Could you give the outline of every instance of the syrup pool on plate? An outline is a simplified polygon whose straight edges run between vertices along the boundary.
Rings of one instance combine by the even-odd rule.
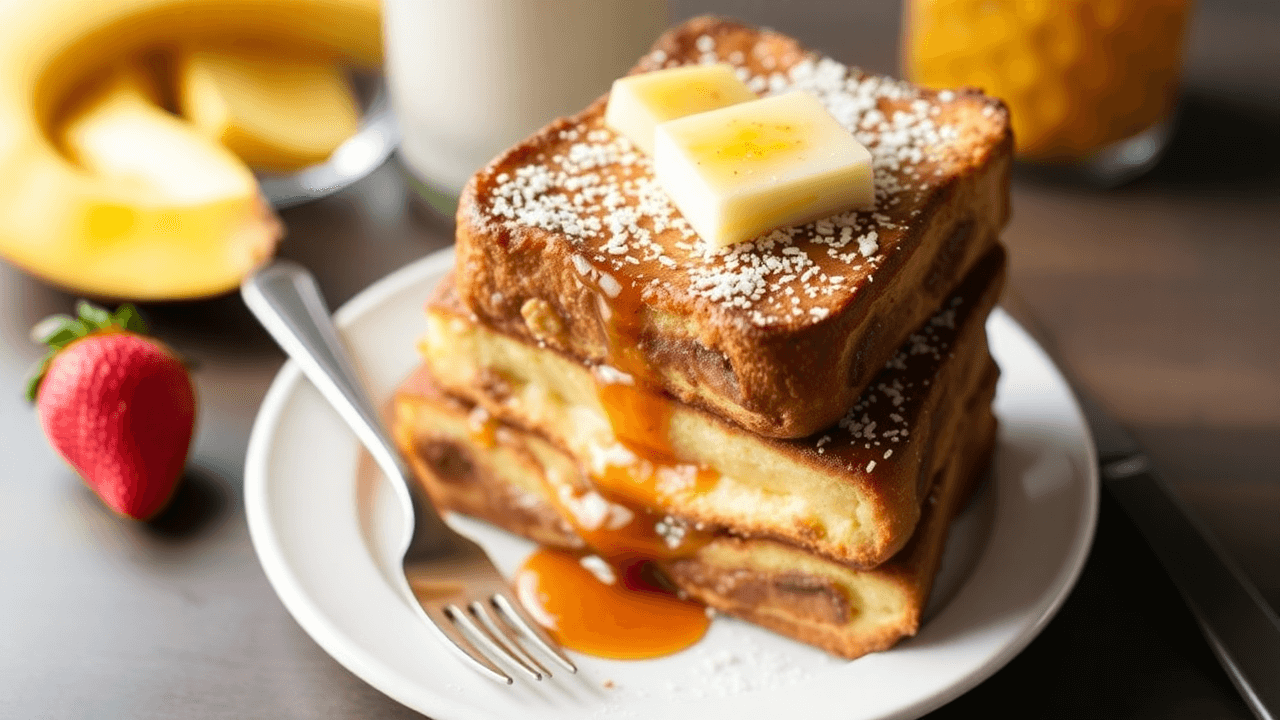
[[[653,506],[594,483],[584,488],[557,484],[546,475],[548,495],[575,531],[598,555],[585,555],[544,547],[535,551],[515,574],[514,583],[520,601],[563,646],[586,654],[613,659],[641,659],[665,656],[694,645],[705,633],[711,620],[703,604],[677,596],[653,562],[690,556],[712,539],[710,532],[677,525]],[[650,483],[646,479],[628,480],[614,474],[613,483],[630,484],[632,493]]]
[[[639,562],[608,564],[596,556],[580,557],[572,553],[543,547],[536,550],[515,574],[514,585],[520,601],[562,646],[594,656],[613,659],[647,659],[673,654],[694,644],[703,637],[711,620],[703,604],[678,597],[664,586],[649,563]]]

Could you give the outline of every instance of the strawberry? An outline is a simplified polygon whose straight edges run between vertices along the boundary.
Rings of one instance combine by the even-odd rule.
[[[59,315],[44,320],[32,334],[51,348],[28,388],[28,397],[35,402],[41,425],[53,448],[65,459],[112,511],[143,521],[157,514],[173,496],[185,462],[194,426],[195,396],[186,367],[166,345],[144,335],[144,325],[132,305],[121,306],[114,314],[81,301],[77,308],[78,318]]]

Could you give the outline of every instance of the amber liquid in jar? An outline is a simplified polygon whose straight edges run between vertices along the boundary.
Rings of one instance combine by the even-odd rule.
[[[1018,158],[1037,163],[1069,163],[1158,127],[1172,114],[1176,101],[1190,0],[908,0],[904,28],[904,67],[911,81],[933,88],[976,87],[1005,101],[1010,109]]]

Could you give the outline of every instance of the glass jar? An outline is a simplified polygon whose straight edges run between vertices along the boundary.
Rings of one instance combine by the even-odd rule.
[[[1104,182],[1128,179],[1154,165],[1170,131],[1170,119],[1176,105],[1190,0],[907,0],[904,22],[903,63],[910,80],[931,87],[974,86],[1004,100],[1010,108],[1018,159],[1042,165],[1072,165],[1083,168]]]

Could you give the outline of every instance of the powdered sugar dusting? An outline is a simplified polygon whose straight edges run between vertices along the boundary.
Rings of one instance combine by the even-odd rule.
[[[912,372],[913,366],[922,362],[934,367],[947,357],[955,337],[957,315],[965,301],[959,296],[953,296],[951,300],[904,343],[836,426],[845,433],[836,440],[866,450],[884,449],[877,459],[869,460],[861,469],[867,473],[873,473],[878,465],[893,458],[893,445],[907,440],[912,430],[907,417],[913,415],[907,408],[929,391],[927,378],[934,376],[932,372]],[[825,436],[817,440],[813,450],[824,455],[831,438]],[[850,464],[848,470],[860,469]]]
[[[605,697],[605,704],[597,713],[603,717],[627,717],[629,709],[654,701],[694,702],[729,698],[750,693],[793,688],[847,666],[847,661],[827,655],[816,649],[778,639],[762,629],[731,618],[713,624],[708,639],[689,650],[664,660],[667,665],[663,673],[636,673],[643,676],[627,683],[613,679]]]
[[[764,95],[801,90],[813,94],[872,154],[876,199],[875,211],[851,211],[800,226],[774,230],[750,242],[713,249],[696,236],[654,178],[650,160],[629,142],[602,125],[598,113],[560,128],[549,150],[529,157],[514,171],[494,176],[489,193],[479,196],[479,222],[487,218],[512,228],[536,227],[574,245],[573,260],[576,272],[602,289],[618,291],[622,282],[634,283],[647,301],[679,297],[757,327],[821,323],[870,280],[872,274],[898,246],[911,219],[954,158],[957,130],[943,121],[939,102],[912,84],[862,73],[828,58],[790,57],[786,68],[766,61],[770,55],[747,57],[741,49],[717,49],[715,38],[705,34],[695,40],[695,62],[729,62],[749,86]],[[681,64],[659,51],[647,59],[655,67]]]

